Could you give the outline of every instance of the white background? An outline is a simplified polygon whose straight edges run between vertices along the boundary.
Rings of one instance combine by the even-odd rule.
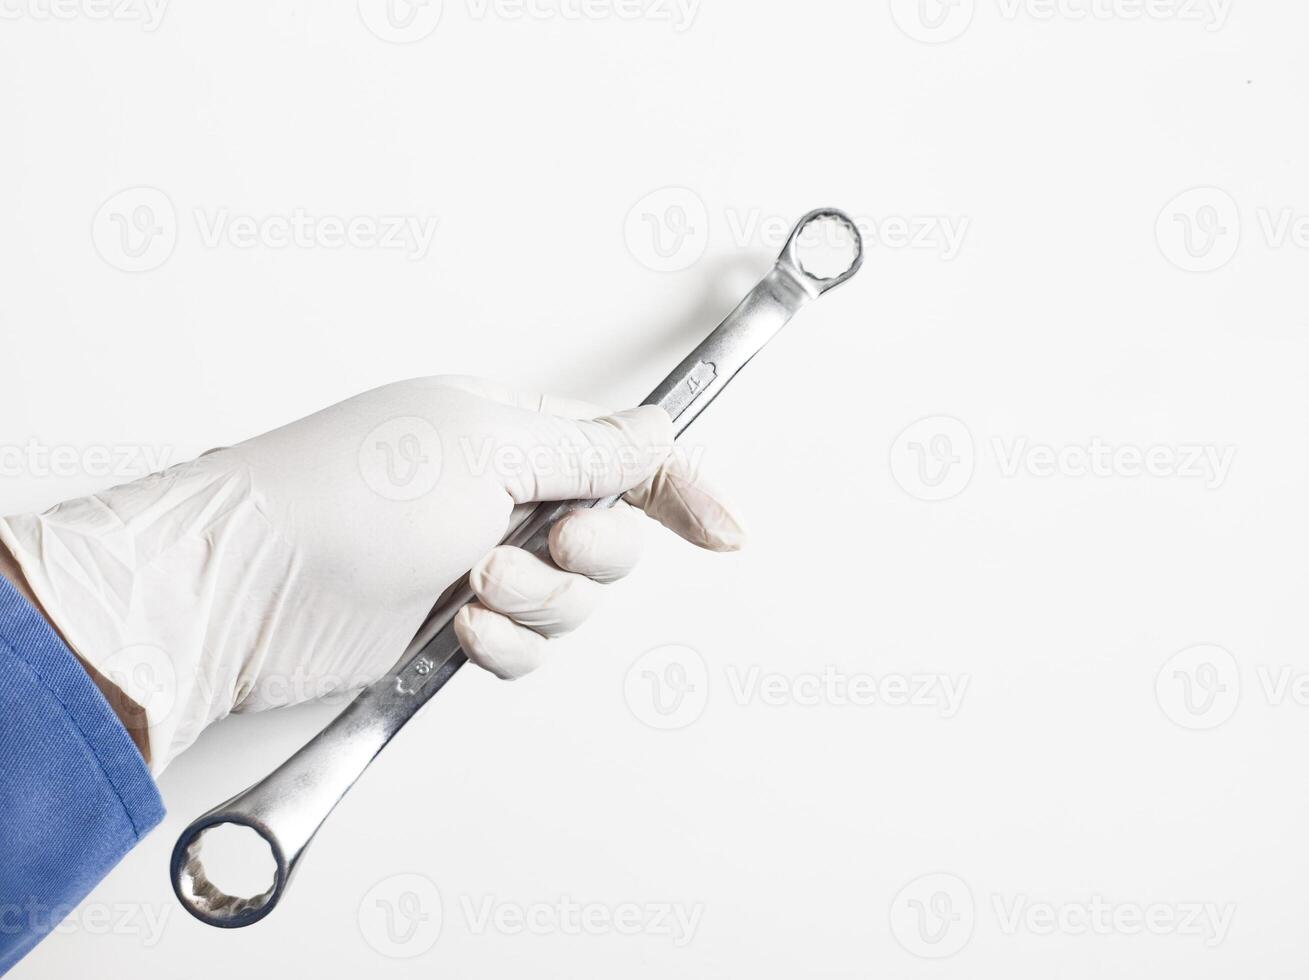
[[[385,753],[320,834],[283,906],[253,929],[225,933],[194,922],[173,902],[165,866],[176,833],[195,816],[266,773],[338,710],[326,705],[221,723],[161,777],[169,817],[12,976],[259,977],[1295,977],[1304,970],[1308,711],[1281,683],[1309,669],[1305,354],[1306,185],[1304,5],[1246,0],[976,0],[660,3],[544,0],[529,8],[451,0],[437,7],[251,2],[143,8],[5,0],[0,30],[3,510],[29,510],[115,482],[91,447],[168,452],[177,462],[400,376],[461,371],[619,405],[636,401],[729,309],[776,252],[775,232],[812,206],[838,205],[860,218],[869,239],[865,271],[796,320],[690,434],[750,520],[752,545],[740,556],[701,555],[652,528],[648,561],[542,671],[512,686],[466,670]],[[437,220],[427,251],[319,241],[280,247],[266,237],[298,209],[325,218]],[[691,712],[664,731],[645,669],[690,666]],[[802,677],[827,670],[893,696],[866,704],[806,688]],[[936,704],[895,704],[897,678],[937,683]],[[799,681],[800,698],[740,694],[763,674]],[[649,910],[660,905],[699,916],[691,936],[668,934]],[[593,929],[579,934],[553,911],[564,899],[591,908]],[[942,682],[967,685],[956,713],[939,703]],[[636,936],[603,922],[638,905]],[[265,240],[209,232],[240,218]],[[1189,458],[1205,451],[1230,465],[1207,473]],[[512,931],[512,910],[534,914],[537,930]]]

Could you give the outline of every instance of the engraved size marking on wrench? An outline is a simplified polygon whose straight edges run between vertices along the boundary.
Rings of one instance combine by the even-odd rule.
[[[423,685],[425,681],[435,667],[434,661],[426,657],[419,657],[397,680],[397,690],[402,693],[409,694],[417,692]]]
[[[672,405],[665,406],[674,422],[700,393],[702,389],[713,381],[717,375],[717,370],[714,363],[701,360],[685,378],[684,385]]]

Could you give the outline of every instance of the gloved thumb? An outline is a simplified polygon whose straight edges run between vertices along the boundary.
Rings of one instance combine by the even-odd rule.
[[[522,410],[502,454],[502,471],[505,488],[517,505],[530,502],[596,498],[620,494],[644,482],[656,472],[673,447],[673,428],[669,415],[659,406],[643,406],[592,419],[573,419]]]

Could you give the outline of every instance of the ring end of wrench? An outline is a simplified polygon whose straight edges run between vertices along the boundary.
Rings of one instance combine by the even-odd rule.
[[[256,818],[220,807],[200,817],[185,829],[176,842],[170,861],[170,876],[177,899],[191,915],[209,925],[221,928],[241,928],[258,922],[276,907],[290,879],[295,864],[288,861],[274,834]],[[226,825],[236,825],[252,829],[270,849],[275,865],[274,880],[267,890],[248,897],[229,895],[217,886],[206,874],[201,854],[203,837],[212,829]]]
[[[862,237],[854,220],[842,210],[829,207],[812,210],[800,218],[792,230],[779,256],[779,263],[813,299],[849,279],[861,268],[864,252]],[[806,232],[815,233],[821,224],[829,227],[826,235],[819,234],[818,248],[810,248],[811,243],[804,238]]]

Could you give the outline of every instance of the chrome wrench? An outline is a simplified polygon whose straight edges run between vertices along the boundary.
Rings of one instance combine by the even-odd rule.
[[[265,779],[199,817],[181,833],[171,856],[171,876],[176,896],[192,915],[215,927],[236,928],[258,922],[279,903],[310,841],[345,794],[396,733],[467,662],[452,629],[455,612],[473,598],[466,576],[429,619],[424,632],[436,631],[408,660],[363,690],[332,722]],[[853,276],[862,262],[862,241],[854,222],[840,210],[820,208],[803,216],[793,229],[774,266],[725,320],[671,372],[643,403],[662,406],[672,418],[675,435],[680,435],[760,349],[806,304]],[[275,866],[274,879],[268,889],[251,897],[228,896],[206,877],[199,847],[206,831],[228,823],[253,829],[270,848]],[[551,526],[564,515],[581,508],[614,506],[618,495],[601,499],[540,504],[505,541],[549,560],[548,537]],[[815,247],[810,233],[826,229],[829,238]]]

